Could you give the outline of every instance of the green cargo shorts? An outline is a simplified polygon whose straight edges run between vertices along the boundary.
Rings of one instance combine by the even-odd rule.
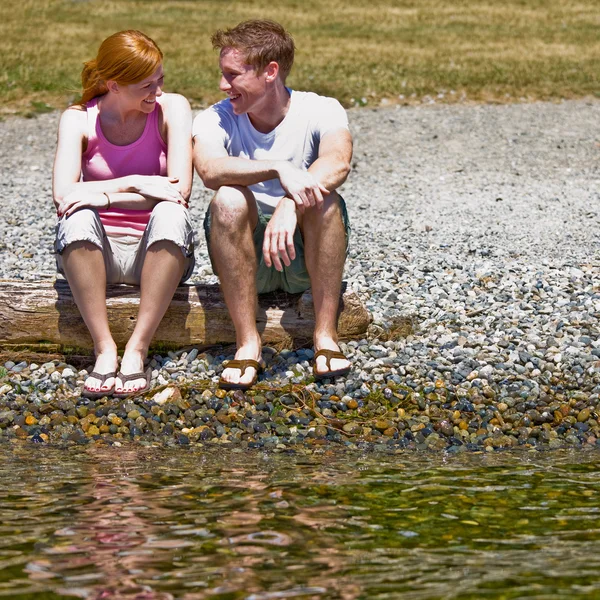
[[[304,245],[301,230],[297,227],[294,233],[294,244],[296,251],[296,257],[288,267],[282,263],[283,271],[277,271],[274,266],[269,267],[265,264],[262,249],[265,231],[271,215],[265,215],[258,205],[258,222],[253,233],[253,239],[257,260],[257,292],[261,294],[278,290],[282,290],[289,293],[300,293],[310,288],[310,280],[304,258]],[[346,251],[348,250],[349,238],[351,230],[347,209],[344,199],[339,195],[343,223],[346,237]],[[204,222],[204,229],[211,262],[214,273],[218,276],[210,250],[210,238],[211,218],[210,205],[206,212]]]

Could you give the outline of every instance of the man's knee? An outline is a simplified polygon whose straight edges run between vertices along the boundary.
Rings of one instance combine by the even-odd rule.
[[[305,222],[312,223],[320,222],[319,225],[337,223],[343,224],[344,218],[342,205],[343,201],[341,197],[337,192],[334,191],[329,194],[324,196],[323,204],[321,208],[311,207],[305,210],[302,219],[302,226]]]
[[[342,203],[343,201],[341,197],[335,190],[324,196],[323,211],[325,215],[342,215]]]
[[[222,186],[216,193],[210,205],[211,219],[212,224],[228,227],[233,227],[245,224],[248,220],[255,221],[257,213],[255,198],[248,188],[241,186]]]

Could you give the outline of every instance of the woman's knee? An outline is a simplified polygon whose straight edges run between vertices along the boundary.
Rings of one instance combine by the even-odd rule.
[[[81,231],[89,228],[96,229],[101,223],[99,216],[96,210],[89,208],[82,208],[72,213],[69,217],[64,217],[59,221],[59,225],[61,225],[68,230]]]
[[[145,234],[145,245],[147,249],[158,242],[169,242],[180,248],[187,255],[193,252],[193,228],[188,210],[182,206],[171,202],[164,201],[157,204],[153,209]]]
[[[174,202],[162,201],[155,205],[152,211],[149,223],[152,224],[153,221],[162,222],[168,221],[185,224],[190,222],[189,211],[183,206]]]
[[[58,253],[62,253],[64,249],[74,244],[83,243],[91,244],[101,249],[103,248],[104,238],[104,230],[97,212],[92,209],[84,208],[76,211],[68,217],[64,217],[57,223],[56,230],[56,239],[55,248]]]

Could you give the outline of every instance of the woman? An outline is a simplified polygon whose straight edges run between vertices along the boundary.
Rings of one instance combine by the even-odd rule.
[[[83,396],[98,397],[113,394],[120,398],[144,391],[150,386],[151,369],[143,370],[150,342],[179,283],[190,276],[194,266],[192,229],[187,209],[192,183],[191,150],[191,109],[186,99],[180,95],[163,93],[162,53],[153,41],[140,31],[117,32],[102,43],[96,59],[85,64],[82,74],[83,94],[80,102],[66,110],[61,117],[53,175],[53,196],[59,219],[55,245],[58,269],[67,279],[78,307],[93,339],[96,362],[84,385]],[[141,285],[139,313],[135,328],[126,346],[118,374],[117,348],[109,329],[106,304],[106,283],[124,283]]]

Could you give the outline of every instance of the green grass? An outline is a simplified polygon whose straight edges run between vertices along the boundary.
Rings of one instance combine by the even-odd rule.
[[[62,108],[77,96],[82,62],[94,56],[101,41],[116,30],[138,28],[155,39],[165,54],[166,89],[186,95],[198,107],[219,100],[217,58],[210,45],[210,35],[216,28],[234,25],[242,19],[269,17],[281,22],[293,33],[299,51],[288,84],[297,89],[309,89],[338,98],[345,106],[360,105],[376,106],[383,102],[420,102],[426,95],[443,102],[471,100],[499,102],[577,97],[599,93],[598,76],[600,65],[600,11],[596,0],[351,0],[324,2],[313,0],[298,0],[229,2],[220,0],[3,0],[0,6],[0,114],[14,113],[25,114],[47,110],[46,106]]]

